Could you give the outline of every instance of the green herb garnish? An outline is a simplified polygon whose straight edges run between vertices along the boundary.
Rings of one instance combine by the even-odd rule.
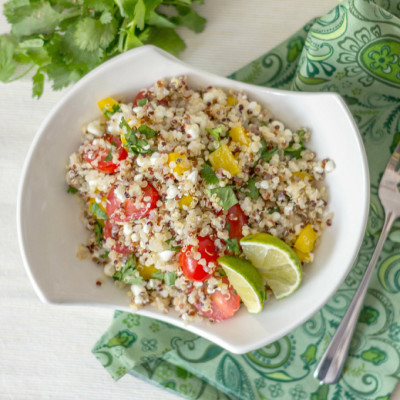
[[[147,104],[148,100],[147,98],[145,98],[137,100],[137,104],[142,107]]]
[[[106,220],[108,219],[108,217],[107,213],[103,211],[99,205],[94,201],[90,206],[90,211],[93,215],[99,219]]]
[[[218,270],[217,268],[217,272],[218,272],[220,276],[226,276],[226,272],[225,271],[223,268],[219,268]]]
[[[210,166],[207,164],[202,164],[202,169],[200,170],[200,174],[201,176],[204,180],[207,185],[209,185],[218,184],[219,180],[211,166]]]
[[[107,108],[103,107],[102,110],[103,114],[109,119],[116,113],[121,111],[121,108],[119,104],[115,104],[112,106],[112,110],[108,110]]]
[[[236,254],[234,255],[239,255],[241,252],[240,246],[237,238],[230,238],[226,240],[227,250],[231,253]]]
[[[100,258],[103,258],[104,259],[108,257],[109,253],[109,251],[104,251],[106,252],[102,254],[101,253]]]
[[[256,182],[254,178],[250,178],[248,181],[248,185],[244,186],[243,188],[243,192],[248,196],[254,200],[257,200],[259,197],[259,191],[256,186],[255,187]]]
[[[215,194],[218,198],[218,202],[221,207],[222,207],[224,211],[226,211],[234,205],[238,203],[238,201],[234,192],[234,191],[231,186],[225,186],[227,187],[211,189],[206,189],[206,193],[211,197]]]
[[[306,132],[303,130],[299,130],[297,133],[299,137],[299,144],[298,142],[299,147],[294,147],[295,142],[293,140],[288,147],[284,149],[284,154],[297,159],[301,158],[301,152],[305,150],[306,149],[303,143],[303,137]]]
[[[103,228],[99,221],[96,218],[95,223],[95,225],[93,230],[96,237],[96,240],[99,245],[103,244],[102,243],[103,237]]]
[[[112,150],[110,150],[106,157],[105,157],[103,161],[111,161],[113,157]]]
[[[278,153],[278,147],[273,147],[269,149],[267,144],[265,140],[262,140],[261,143],[262,147],[259,152],[260,158],[263,162],[269,162],[272,158],[274,155]]]
[[[77,189],[69,185],[68,190],[67,188],[67,193],[75,194],[79,191]]]
[[[280,213],[280,209],[281,208],[277,207],[275,208],[274,208],[268,211],[270,212],[267,213],[272,214],[276,212]]]
[[[223,132],[222,129],[223,129],[222,125],[220,125],[216,128],[212,129],[206,129],[207,132],[211,134],[212,137],[216,140],[217,144],[216,150],[221,146],[220,139],[221,141],[221,136]]]
[[[137,260],[135,255],[132,255],[127,261],[121,270],[115,272],[113,276],[113,280],[117,280],[130,285],[134,284],[139,285],[143,283],[143,278],[139,274],[136,268],[137,266]]]
[[[154,150],[150,148],[150,146],[147,140],[139,137],[136,135],[139,133],[143,134],[147,139],[157,136],[157,132],[152,129],[146,125],[142,125],[136,130],[132,129],[126,121],[123,116],[121,120],[120,127],[124,130],[124,134],[127,144],[130,151],[137,155],[142,154],[152,153]]]
[[[176,55],[187,47],[176,31],[177,27],[184,26],[196,32],[200,32],[204,29],[206,20],[200,16],[192,7],[195,2],[202,3],[202,0],[67,0],[60,1],[48,0],[9,0],[4,5],[3,13],[11,25],[11,33],[0,35],[0,82],[11,82],[31,73],[33,82],[33,96],[38,98],[43,94],[46,75],[54,90],[59,90],[78,80],[95,67],[116,55],[145,44],[152,44]]]
[[[163,280],[164,281],[166,285],[170,286],[174,284],[177,278],[177,276],[176,272],[166,272],[164,273],[160,271],[157,271],[152,274],[152,278],[155,279]]]

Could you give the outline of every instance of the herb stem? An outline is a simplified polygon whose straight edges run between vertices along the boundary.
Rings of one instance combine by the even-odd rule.
[[[17,80],[25,76],[31,71],[34,66],[34,64],[32,64],[29,68],[20,75],[14,78],[7,81],[7,83],[9,83]]]

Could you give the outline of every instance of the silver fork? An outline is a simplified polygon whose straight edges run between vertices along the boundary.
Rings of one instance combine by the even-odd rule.
[[[347,355],[350,343],[370,280],[384,243],[387,237],[393,223],[400,215],[400,142],[396,148],[390,159],[380,183],[378,195],[385,211],[385,220],[379,240],[357,291],[335,334],[317,366],[314,375],[321,383],[330,384],[337,382],[342,372]]]

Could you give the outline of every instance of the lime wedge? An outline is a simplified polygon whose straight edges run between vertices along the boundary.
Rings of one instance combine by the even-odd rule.
[[[236,291],[250,313],[258,313],[262,311],[263,307],[263,303],[266,298],[266,293],[264,287],[263,280],[258,270],[247,260],[237,257],[228,255],[218,258],[218,261],[224,270],[228,278],[230,283]]]
[[[297,289],[301,282],[302,278],[302,268],[298,257],[291,247],[281,240],[271,235],[264,233],[259,233],[247,236],[241,239],[240,241],[244,254],[259,271],[265,282],[271,289],[277,299],[279,300],[290,295]]]

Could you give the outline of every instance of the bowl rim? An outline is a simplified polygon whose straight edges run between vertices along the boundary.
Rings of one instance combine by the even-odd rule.
[[[146,45],[116,56],[92,70],[71,87],[68,91],[52,108],[35,133],[24,161],[18,188],[16,217],[18,242],[25,270],[32,285],[37,295],[42,302],[48,304],[59,304],[85,306],[89,305],[124,309],[124,307],[108,304],[102,304],[94,302],[55,300],[48,297],[36,280],[25,250],[26,246],[22,228],[23,198],[24,194],[27,189],[27,174],[37,148],[39,141],[53,117],[86,82],[92,80],[98,74],[118,63],[124,63],[132,57],[143,56],[148,52],[157,54],[173,62],[184,66],[189,69],[191,73],[207,78],[216,79],[234,82],[242,87],[244,91],[255,89],[278,95],[288,95],[302,97],[306,96],[315,97],[330,97],[336,100],[346,116],[355,134],[357,149],[361,159],[363,173],[360,179],[364,188],[362,209],[363,223],[358,229],[357,238],[346,272],[331,289],[325,299],[301,318],[293,325],[289,323],[287,329],[282,329],[280,334],[273,336],[271,340],[252,342],[245,345],[234,345],[212,335],[206,335],[202,329],[193,324],[186,325],[181,321],[171,321],[171,317],[152,313],[146,308],[139,310],[138,314],[159,319],[184,329],[200,335],[233,353],[240,354],[250,351],[277,340],[298,327],[318,312],[331,298],[342,284],[353,266],[359,252],[364,236],[368,220],[370,201],[370,184],[368,162],[361,135],[353,117],[344,100],[338,93],[330,92],[297,92],[260,86],[230,79],[194,67],[178,59],[166,52],[152,45]],[[129,311],[128,305],[124,310]]]

